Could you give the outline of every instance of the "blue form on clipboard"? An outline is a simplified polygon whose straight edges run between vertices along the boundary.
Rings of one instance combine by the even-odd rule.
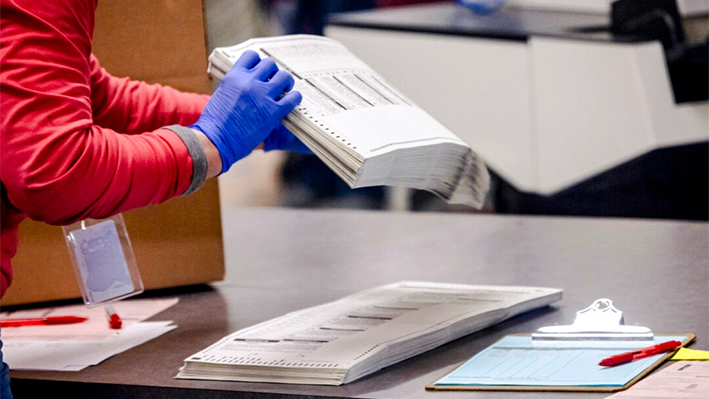
[[[666,354],[661,354],[613,367],[604,367],[597,365],[601,360],[610,356],[638,348],[619,345],[617,347],[599,346],[588,344],[571,347],[554,347],[533,345],[531,336],[507,336],[479,353],[449,374],[432,385],[436,386],[568,386],[605,387],[624,386]],[[685,341],[689,336],[654,336],[654,343],[658,344],[672,340]]]

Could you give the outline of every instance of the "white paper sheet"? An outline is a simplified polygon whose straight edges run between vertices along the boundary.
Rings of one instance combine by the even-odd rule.
[[[2,340],[6,343],[12,340],[76,340],[99,339],[116,335],[120,330],[110,329],[103,306],[89,309],[81,303],[80,305],[74,305],[7,312],[0,313],[0,320],[34,318],[74,315],[73,316],[88,317],[87,321],[81,323],[64,325],[15,327],[2,329]],[[122,331],[139,322],[147,319],[178,303],[178,298],[170,298],[168,299],[139,299],[119,301],[111,304],[116,312],[122,319]]]
[[[3,341],[3,349],[4,361],[9,365],[11,370],[78,371],[101,362],[110,357],[139,345],[177,328],[171,321],[163,321],[159,322],[141,322],[123,330],[118,334],[104,339],[84,340],[19,340]]]

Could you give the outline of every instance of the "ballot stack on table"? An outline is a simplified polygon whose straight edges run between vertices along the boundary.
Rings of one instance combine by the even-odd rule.
[[[202,351],[187,358],[176,378],[333,385],[339,385],[351,382],[383,368],[527,311],[544,306],[561,299],[562,290],[551,288],[500,286],[482,286],[417,282],[401,282],[361,292],[337,301],[302,310],[235,332]]]

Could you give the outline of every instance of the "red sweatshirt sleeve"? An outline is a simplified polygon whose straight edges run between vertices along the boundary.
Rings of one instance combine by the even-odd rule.
[[[152,88],[107,76],[91,58],[91,38],[96,4],[95,0],[1,0],[0,71],[1,151],[0,176],[11,204],[31,218],[53,224],[67,224],[87,217],[100,218],[149,204],[158,203],[181,194],[190,186],[192,175],[192,159],[183,141],[172,131],[161,129],[136,135],[127,135],[96,125],[92,114],[97,113],[97,119],[114,126],[125,124],[127,130],[182,121],[174,110],[179,102],[154,93],[165,89]],[[155,124],[148,123],[152,111],[156,119]],[[92,87],[101,87],[94,97]],[[195,113],[191,112],[185,119],[194,119]]]
[[[91,100],[94,124],[124,133],[134,134],[157,129],[163,126],[176,124],[187,126],[197,121],[210,96],[191,93],[184,93],[167,86],[156,84],[149,85],[144,82],[133,81],[128,78],[118,78],[112,76],[99,66],[98,60],[92,54],[90,58],[91,80]]]

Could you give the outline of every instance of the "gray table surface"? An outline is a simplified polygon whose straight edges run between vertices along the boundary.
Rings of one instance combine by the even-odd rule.
[[[223,214],[227,280],[212,287],[180,293],[180,303],[153,318],[157,320],[174,320],[179,329],[80,372],[11,372],[14,386],[26,394],[36,389],[72,390],[76,397],[240,397],[245,398],[280,397],[440,398],[564,397],[603,398],[607,394],[592,393],[426,392],[423,387],[506,334],[532,332],[541,326],[572,323],[576,311],[605,296],[625,313],[626,323],[650,327],[657,333],[697,333],[695,348],[709,349],[709,223],[634,220],[498,216],[494,215],[398,213],[359,211],[263,209],[229,209]],[[557,287],[564,289],[564,298],[553,306],[533,311],[402,362],[347,385],[337,387],[301,385],[182,380],[173,379],[184,359],[237,330],[301,308],[317,305],[364,289],[403,280]]]

